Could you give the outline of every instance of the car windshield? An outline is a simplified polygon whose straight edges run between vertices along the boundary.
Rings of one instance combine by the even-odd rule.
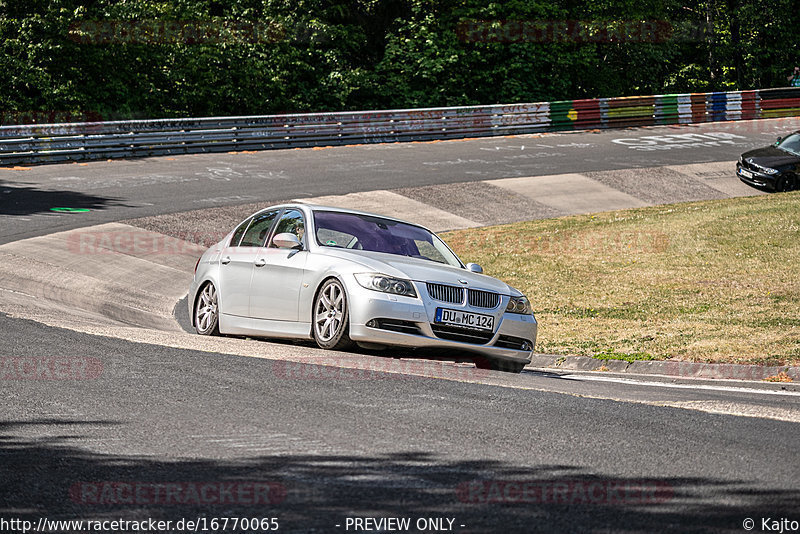
[[[782,139],[777,145],[777,147],[796,156],[800,156],[800,134],[796,133],[793,133]]]
[[[329,211],[315,211],[314,215],[317,243],[322,246],[379,252],[423,259],[458,267],[463,267],[462,263],[448,247],[437,236],[421,227],[375,216]]]

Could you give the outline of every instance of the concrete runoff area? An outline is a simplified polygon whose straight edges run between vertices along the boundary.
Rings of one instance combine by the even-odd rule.
[[[685,175],[697,180],[729,197],[747,196],[767,194],[763,191],[755,189],[740,181],[730,179],[732,169],[735,169],[735,162],[710,162],[712,163],[693,164],[689,164],[674,166],[667,166],[666,168]]]
[[[667,167],[648,169],[631,169],[612,173],[602,172],[587,173],[588,177],[616,190],[623,191],[651,205],[700,200],[709,200],[727,198],[725,194],[707,185],[702,181],[686,174]]]
[[[479,222],[482,226],[513,223],[523,221],[559,217],[562,212],[535,200],[510,190],[496,185],[490,182],[467,182],[456,184],[435,185],[412,188],[394,189],[395,193],[438,207],[443,210],[460,214],[469,219]]]
[[[629,194],[606,185],[599,181],[581,174],[566,174],[531,178],[514,178],[494,180],[490,182],[494,186],[505,188],[523,196],[530,198],[559,212],[563,215],[571,215],[640,207],[645,207],[647,203]]]
[[[0,257],[5,265],[0,277],[0,288],[34,298],[30,304],[45,306],[52,302],[61,306],[64,326],[70,322],[69,309],[83,310],[120,324],[173,332],[179,329],[172,316],[175,303],[186,294],[194,263],[202,250],[193,243],[180,242],[174,238],[119,223],[110,223],[87,229],[79,229],[10,243],[0,247]]]

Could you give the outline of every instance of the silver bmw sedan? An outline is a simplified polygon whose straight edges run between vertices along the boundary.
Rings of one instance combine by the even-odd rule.
[[[357,344],[368,349],[391,346],[454,349],[473,356],[478,367],[519,373],[530,360],[537,334],[537,324],[526,296],[500,280],[482,274],[481,266],[463,263],[437,235],[422,226],[374,214],[337,208],[302,204],[287,204],[263,209],[247,218],[218,243],[209,248],[198,261],[187,301],[195,330],[202,335],[226,334],[314,340],[320,348],[342,350]]]

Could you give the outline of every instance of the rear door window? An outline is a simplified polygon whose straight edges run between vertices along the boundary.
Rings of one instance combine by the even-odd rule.
[[[273,223],[280,210],[271,211],[256,215],[244,234],[240,246],[245,247],[260,247],[264,245]]]
[[[234,247],[239,246],[242,237],[249,225],[252,221],[252,216],[239,225],[234,232],[230,241],[230,246]]]

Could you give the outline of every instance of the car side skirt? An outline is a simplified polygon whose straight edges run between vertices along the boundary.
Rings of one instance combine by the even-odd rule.
[[[307,322],[281,321],[267,320],[236,316],[221,313],[219,323],[220,332],[224,334],[235,335],[243,335],[257,337],[267,337],[291,339],[312,339],[311,332],[311,324]]]

